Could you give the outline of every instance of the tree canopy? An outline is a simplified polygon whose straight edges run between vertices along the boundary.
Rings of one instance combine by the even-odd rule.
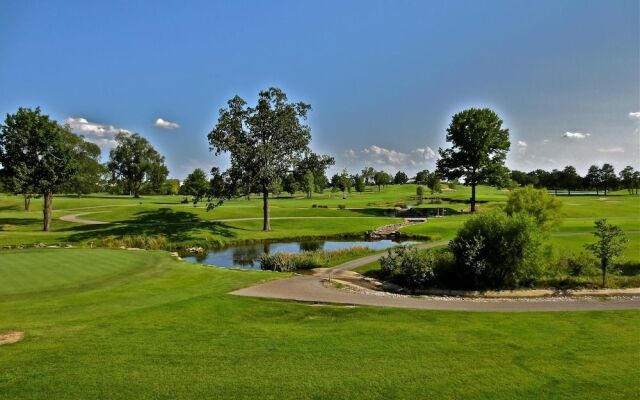
[[[228,101],[227,107],[219,110],[219,116],[216,126],[208,135],[211,150],[217,155],[229,152],[231,164],[230,168],[223,172],[213,169],[215,185],[210,193],[209,208],[214,207],[234,195],[240,183],[254,185],[263,193],[263,230],[268,231],[270,227],[268,194],[273,183],[290,172],[305,155],[310,153],[309,145],[311,138],[311,129],[304,122],[312,106],[302,102],[293,103],[288,101],[287,96],[282,90],[272,87],[259,93],[256,107],[248,107],[246,102],[238,95]]]
[[[116,134],[116,147],[110,151],[110,159],[107,166],[114,180],[121,181],[130,193],[135,197],[139,197],[142,188],[145,183],[150,183],[154,189],[160,190],[169,171],[164,164],[164,157],[156,151],[147,139],[136,133],[131,134],[123,132]]]
[[[14,193],[38,193],[44,196],[43,219],[43,230],[47,232],[50,228],[52,210],[53,194],[57,192],[63,184],[67,183],[77,171],[80,148],[84,146],[82,140],[46,115],[41,114],[40,108],[32,109],[20,107],[15,114],[7,114],[4,125],[0,129],[0,161],[7,184]]]
[[[437,170],[440,175],[449,179],[465,178],[465,185],[470,185],[472,189],[471,202],[471,213],[476,211],[476,186],[481,183],[498,185],[506,179],[508,172],[504,164],[510,145],[508,129],[502,127],[502,121],[495,112],[487,108],[471,108],[455,114],[447,130],[446,140],[453,146],[447,149],[439,149],[440,158],[437,163]]]

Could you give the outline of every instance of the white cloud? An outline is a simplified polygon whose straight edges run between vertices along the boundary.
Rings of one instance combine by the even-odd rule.
[[[628,117],[629,115],[629,118],[637,120],[640,120],[640,111],[638,112],[629,112]]]
[[[625,151],[625,149],[621,147],[612,147],[610,148],[602,148],[598,149],[599,152],[606,153],[624,153]]]
[[[349,150],[344,151],[344,155],[346,159],[350,160],[354,160],[358,158],[358,156],[356,152],[352,149],[347,149]]]
[[[424,160],[431,160],[435,159],[436,155],[434,151],[428,146],[424,148],[417,148],[412,152],[417,153],[421,155]]]
[[[384,148],[374,145],[370,146],[362,151],[365,155],[366,153],[372,161],[378,164],[397,166],[404,164],[408,159],[408,154],[391,149]]]
[[[123,128],[118,128],[112,125],[101,124],[89,121],[87,119],[80,117],[76,118],[70,117],[64,120],[64,122],[73,132],[84,136],[86,140],[95,143],[100,146],[103,150],[107,150],[116,146],[115,137],[118,133],[123,132],[129,134],[132,132]]]
[[[177,123],[166,120],[162,118],[157,118],[153,125],[156,127],[164,129],[175,129],[181,127]]]
[[[542,144],[547,144],[551,141],[549,139],[543,139]]]
[[[581,140],[591,135],[589,133],[571,132],[566,132],[561,136],[568,139],[576,139]]]
[[[524,153],[526,150],[528,145],[525,141],[519,140],[518,139],[517,144],[518,152],[520,153]]]

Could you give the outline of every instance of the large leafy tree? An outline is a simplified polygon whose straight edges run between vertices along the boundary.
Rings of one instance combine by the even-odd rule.
[[[634,170],[633,166],[627,166],[619,172],[620,183],[628,190],[629,194],[638,194],[638,189],[640,185],[640,172]]]
[[[571,195],[571,191],[576,189],[580,186],[581,182],[581,178],[574,166],[567,166],[562,170],[561,175],[561,184],[567,191],[568,195]]]
[[[319,155],[308,151],[294,166],[294,176],[296,179],[300,188],[306,193],[306,198],[311,198],[314,191],[321,192],[323,188],[322,186],[324,181],[322,180],[328,167],[335,164],[335,158],[325,155]]]
[[[11,189],[17,193],[39,193],[44,197],[43,217],[43,230],[49,232],[51,223],[53,195],[59,190],[61,186],[69,181],[76,172],[78,163],[78,144],[83,141],[46,115],[42,115],[39,107],[34,110],[27,108],[19,108],[15,114],[8,114],[3,125],[0,129],[0,163],[2,167],[4,176],[8,177],[7,182]]]
[[[596,165],[590,166],[586,175],[584,179],[584,184],[587,188],[596,189],[597,195],[599,195],[600,190],[602,186],[602,174],[600,168]]]
[[[310,128],[304,123],[311,106],[302,102],[294,103],[289,102],[286,95],[282,90],[273,87],[259,93],[258,101],[255,107],[249,107],[241,97],[237,96],[228,101],[227,107],[220,110],[217,124],[208,136],[211,149],[215,154],[230,153],[231,168],[222,173],[214,169],[214,186],[209,199],[217,202],[210,201],[210,207],[214,207],[233,195],[240,183],[239,178],[250,180],[262,193],[263,201],[263,230],[270,231],[269,204],[269,192],[274,182],[291,170],[302,157],[310,152],[309,145],[311,137]]]
[[[207,178],[206,174],[201,168],[197,168],[186,177],[180,189],[180,193],[186,195],[192,196],[193,202],[195,205],[207,193],[209,186],[209,182]]]
[[[134,197],[139,198],[143,185],[148,183],[154,188],[160,189],[169,171],[164,164],[164,157],[158,153],[148,141],[148,140],[136,133],[130,134],[121,132],[116,135],[117,146],[110,151],[110,159],[107,165],[111,173],[114,180],[122,182]]]
[[[75,138],[77,153],[77,171],[66,184],[62,186],[61,191],[65,193],[73,193],[79,196],[100,190],[100,185],[102,181],[102,175],[106,169],[100,162],[101,151],[98,145],[83,140],[83,138],[76,136]]]
[[[471,200],[471,212],[476,212],[476,186],[481,183],[498,184],[504,181],[508,171],[504,164],[510,145],[508,129],[502,127],[502,121],[495,112],[487,108],[478,109],[472,108],[455,114],[450,125],[447,130],[446,140],[452,144],[452,148],[444,149],[439,149],[440,158],[437,163],[438,174],[449,179],[465,178],[465,185],[470,185],[472,189]]]
[[[409,179],[406,173],[402,171],[398,171],[395,175],[393,181],[394,184],[403,184],[407,183]]]

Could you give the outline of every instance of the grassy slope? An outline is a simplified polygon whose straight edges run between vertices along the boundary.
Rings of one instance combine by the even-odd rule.
[[[279,275],[271,273],[231,271],[176,262],[162,252],[138,252],[114,250],[26,250],[19,253],[22,264],[9,263],[6,252],[0,258],[0,277],[19,269],[30,268],[12,282],[0,280],[0,329],[22,329],[28,334],[23,342],[0,347],[0,398],[103,398],[107,399],[254,398],[415,398],[464,399],[569,398],[629,399],[638,397],[640,312],[518,313],[514,314],[438,312],[376,308],[318,307],[287,302],[235,297],[225,294],[233,289]],[[68,278],[52,283],[42,275],[52,273]],[[85,268],[85,277],[81,279],[74,272]]]

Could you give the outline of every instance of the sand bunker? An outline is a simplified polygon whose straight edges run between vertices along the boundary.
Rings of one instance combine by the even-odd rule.
[[[18,331],[8,331],[10,332],[0,333],[0,346],[2,345],[15,343],[23,339],[24,337],[24,332]]]

